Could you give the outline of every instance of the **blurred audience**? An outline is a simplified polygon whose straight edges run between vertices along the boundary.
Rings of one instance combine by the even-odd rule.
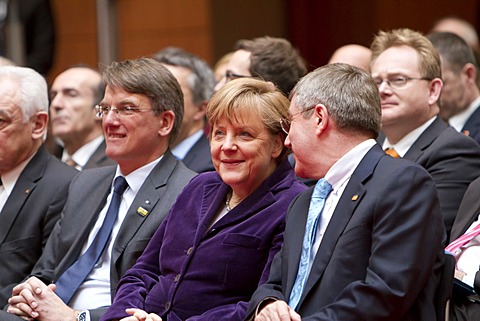
[[[337,49],[332,55],[328,63],[344,63],[352,65],[362,69],[368,72],[370,71],[370,67],[371,51],[369,48],[359,45],[355,44],[347,44]]]
[[[76,66],[68,69],[58,75],[55,79],[50,90],[50,103],[51,127],[53,136],[60,140],[63,146],[63,153],[61,157],[63,161],[79,170],[116,164],[115,162],[106,156],[105,151],[106,145],[102,129],[101,119],[96,114],[95,105],[102,100],[105,89],[101,74],[96,70],[86,66]]]
[[[427,36],[436,49],[440,56],[441,61],[443,86],[441,95],[440,116],[459,132],[471,137],[480,143],[480,91],[476,84],[478,65],[472,50],[470,46],[462,38],[455,34],[448,32],[437,32]]]
[[[216,90],[220,89],[224,84],[233,79],[248,77],[254,77],[271,82],[275,85],[287,96],[300,77],[306,74],[307,70],[305,63],[298,50],[293,47],[287,39],[270,37],[269,36],[256,38],[251,40],[239,40],[235,46],[235,50],[230,59],[227,65],[227,69],[221,80],[217,83]]]
[[[55,52],[55,24],[53,14],[51,0],[0,0],[0,56],[4,56],[15,62],[17,65],[29,67],[44,75],[48,73],[53,64]]]
[[[181,87],[184,97],[184,114],[179,135],[172,146],[172,152],[176,158],[182,160],[187,167],[196,172],[212,171],[214,168],[211,157],[209,141],[205,134],[205,128],[206,122],[205,118],[206,106],[214,91],[215,84],[215,80],[213,72],[206,62],[194,55],[180,48],[168,47],[156,53],[153,57],[160,62],[175,76]]]

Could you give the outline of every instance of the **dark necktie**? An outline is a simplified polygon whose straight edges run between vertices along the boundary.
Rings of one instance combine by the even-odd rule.
[[[330,192],[332,188],[331,184],[323,178],[317,182],[312,195],[307,219],[306,226],[297,276],[290,295],[289,305],[292,309],[296,308],[300,300],[310,269],[310,255],[312,246],[315,240],[315,236],[318,222],[324,207],[326,197]]]
[[[121,202],[122,195],[128,186],[128,185],[124,177],[120,176],[114,180],[114,189],[112,198],[103,223],[91,244],[85,253],[76,260],[59,278],[56,283],[57,288],[56,293],[67,305],[74,294],[93,268],[100,257],[105,248],[118,214],[119,207]]]

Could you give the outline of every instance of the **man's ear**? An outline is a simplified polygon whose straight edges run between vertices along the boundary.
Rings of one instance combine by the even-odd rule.
[[[35,140],[39,139],[43,139],[47,130],[48,124],[48,113],[46,112],[38,112],[37,114],[32,117],[31,121],[33,122],[32,133],[32,138]]]
[[[173,128],[175,120],[175,115],[173,111],[169,110],[163,112],[158,116],[160,123],[161,121],[161,125],[158,132],[160,136],[168,136],[171,132]]]
[[[322,104],[318,104],[315,108],[313,117],[317,118],[316,119],[317,130],[322,130],[326,128],[328,124],[329,118],[328,110],[327,110],[326,106]]]
[[[204,118],[206,113],[206,108],[208,104],[208,101],[203,101],[197,106],[198,108],[194,116],[194,120],[200,120]]]
[[[442,92],[443,83],[441,79],[440,78],[436,78],[432,80],[431,81],[429,89],[429,97],[428,102],[430,106],[437,102],[440,98],[441,90]]]

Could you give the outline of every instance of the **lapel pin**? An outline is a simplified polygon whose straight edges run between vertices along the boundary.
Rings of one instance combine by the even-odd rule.
[[[148,200],[145,201],[146,204],[150,204],[150,201]]]
[[[358,200],[359,196],[357,195],[353,195],[351,199],[353,201],[354,201]]]
[[[30,189],[26,189],[25,192],[27,195],[30,191]]]
[[[139,207],[137,210],[137,213],[144,217],[148,215],[149,212],[145,209],[143,207]]]

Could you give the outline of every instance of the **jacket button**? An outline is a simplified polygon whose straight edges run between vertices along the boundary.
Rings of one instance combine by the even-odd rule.
[[[187,255],[191,255],[191,254],[193,251],[193,247],[190,247],[187,251]]]
[[[170,309],[171,303],[169,302],[168,301],[165,305],[165,309],[167,310]]]
[[[180,278],[181,274],[177,274],[174,279],[174,283],[178,282]]]

